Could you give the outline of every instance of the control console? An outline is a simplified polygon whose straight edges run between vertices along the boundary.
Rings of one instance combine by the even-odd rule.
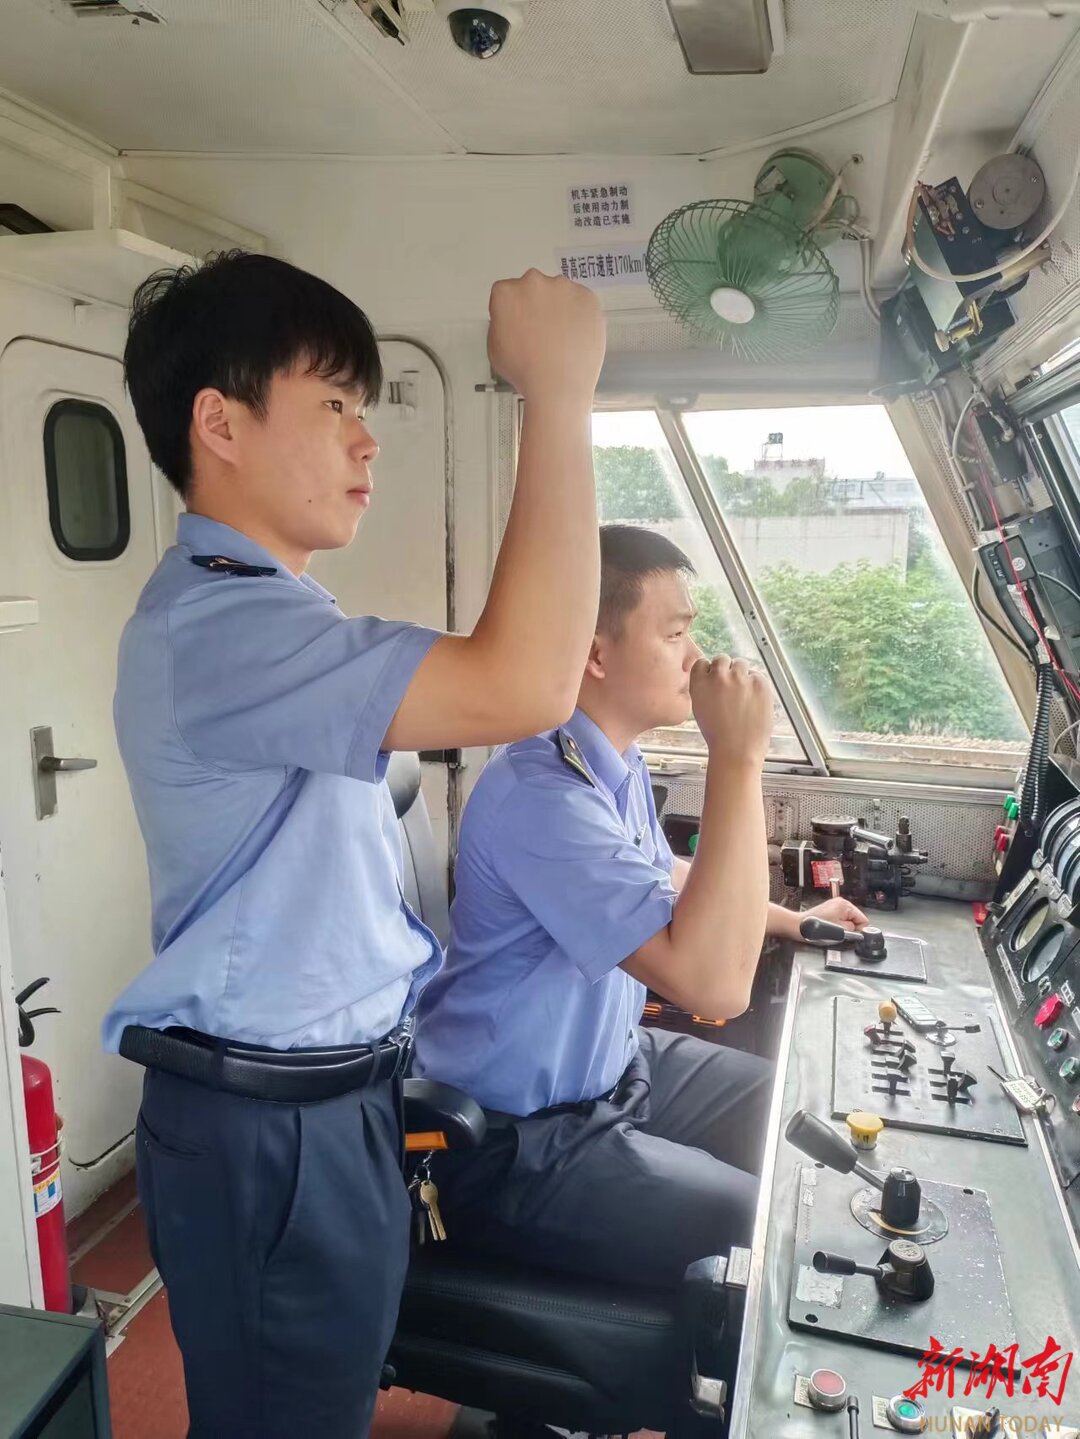
[[[1016,1104],[1035,1116],[1043,1129],[1074,1225],[1080,1228],[1080,1029],[1080,798],[1072,797],[1055,808],[1044,822],[1029,866],[990,907],[981,932],[982,944],[1008,1016],[1021,1062],[1018,1072],[1002,1072]]]
[[[1047,852],[1018,897],[1005,896],[978,930],[970,904],[906,895],[901,935],[876,928],[859,938],[809,918],[804,924],[787,1003],[746,1292],[739,1359],[729,1411],[730,1439],[777,1433],[794,1439],[866,1439],[873,1434],[933,1432],[1014,1439],[1025,1433],[1080,1438],[1080,1248],[1069,1220],[1067,1170],[1051,1163],[1051,1126],[1062,1121],[1070,1073],[1060,1074],[1065,1058],[1080,1057],[1080,977],[1071,970],[1080,932],[1050,881],[1058,864],[1072,864],[1080,843],[1065,857]],[[1023,974],[1028,948],[1057,925],[1062,935],[1058,956],[1038,979]],[[1080,836],[1080,803],[1072,826],[1055,813],[1046,841]],[[1019,997],[1003,975],[1006,967],[1021,979]]]

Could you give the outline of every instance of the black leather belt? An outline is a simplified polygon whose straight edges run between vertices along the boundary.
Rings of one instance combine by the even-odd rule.
[[[218,1038],[187,1029],[175,1028],[162,1031],[139,1026],[127,1026],[121,1035],[120,1054],[135,1063],[242,1097],[296,1104],[326,1100],[391,1079],[405,1071],[411,1050],[411,1037],[405,1030],[396,1030],[373,1045],[278,1051]]]
[[[590,1100],[567,1102],[539,1110],[525,1116],[519,1116],[503,1112],[485,1109],[484,1113],[488,1129],[505,1129],[528,1120],[550,1118],[568,1114],[587,1114],[595,1104],[612,1102],[616,1097],[622,1088],[626,1075],[607,1093]]]

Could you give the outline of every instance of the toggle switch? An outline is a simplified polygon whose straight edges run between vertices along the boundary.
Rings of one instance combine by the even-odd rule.
[[[1047,998],[1039,1008],[1034,1018],[1035,1027],[1042,1029],[1054,1024],[1064,1008],[1064,1001],[1060,994],[1054,993]]]
[[[1053,1030],[1048,1037],[1047,1042],[1048,1047],[1055,1051],[1059,1051],[1065,1048],[1069,1039],[1069,1031],[1061,1026]]]
[[[951,1104],[955,1102],[957,1098],[964,1099],[968,1097],[969,1091],[977,1082],[976,1077],[969,1072],[961,1070],[954,1070],[947,1078],[947,1101]]]
[[[1063,1062],[1058,1071],[1059,1077],[1070,1083],[1075,1082],[1080,1075],[1080,1058],[1073,1056]]]

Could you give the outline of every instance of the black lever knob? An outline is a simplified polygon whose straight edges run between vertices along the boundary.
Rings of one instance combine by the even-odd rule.
[[[858,1274],[863,1274],[880,1280],[884,1272],[883,1267],[862,1265],[850,1257],[842,1256],[826,1251],[815,1251],[812,1261],[815,1272],[848,1276]]]
[[[905,1076],[904,1071],[894,1066],[890,1068],[885,1077],[890,1097],[895,1098],[900,1084],[903,1080]]]
[[[829,946],[837,946],[843,944],[850,933],[842,925],[827,921],[815,916],[808,916],[800,922],[800,937],[811,943]]]
[[[965,1432],[975,1439],[995,1439],[999,1429],[1001,1416],[998,1407],[983,1413],[971,1416],[965,1426]]]
[[[942,1067],[942,1071],[947,1078],[950,1075],[956,1060],[955,1052],[950,1050],[946,1050],[941,1053]]]
[[[895,1063],[898,1071],[905,1076],[911,1068],[916,1062],[916,1055],[913,1047],[906,1047],[898,1054]]]
[[[855,1172],[866,1182],[878,1189],[882,1188],[883,1177],[859,1162],[858,1152],[850,1142],[823,1120],[806,1110],[799,1110],[790,1118],[784,1133],[790,1143],[814,1160],[841,1173]]]
[[[819,1273],[848,1276],[863,1275],[873,1278],[882,1289],[901,1298],[921,1301],[930,1297],[934,1289],[934,1277],[922,1246],[910,1241],[894,1240],[889,1246],[878,1265],[863,1265],[850,1258],[825,1251],[815,1251],[812,1260],[814,1270]]]
[[[883,961],[887,956],[884,935],[880,928],[870,926],[856,934],[854,940],[854,947],[856,955],[864,961],[873,963]]]
[[[808,1156],[841,1173],[852,1172],[858,1162],[858,1154],[848,1140],[822,1119],[806,1110],[800,1110],[795,1113],[789,1121],[784,1134],[789,1142]]]
[[[880,1210],[883,1222],[892,1229],[910,1231],[915,1229],[919,1220],[921,1201],[921,1188],[915,1174],[907,1169],[897,1168],[890,1171],[885,1179]]]

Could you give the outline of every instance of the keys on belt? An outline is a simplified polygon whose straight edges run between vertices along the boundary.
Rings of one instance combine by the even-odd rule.
[[[420,1162],[408,1187],[410,1196],[419,1200],[420,1209],[417,1215],[417,1243],[421,1245],[425,1242],[429,1229],[433,1240],[437,1242],[445,1241],[447,1237],[439,1206],[439,1191],[431,1177],[428,1160],[426,1158]]]

